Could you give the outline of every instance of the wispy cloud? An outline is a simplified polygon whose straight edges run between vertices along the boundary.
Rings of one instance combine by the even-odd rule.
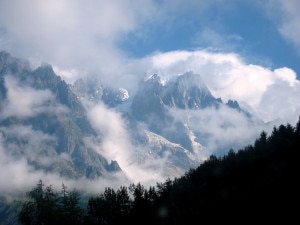
[[[38,148],[43,142],[52,141],[51,137],[35,131],[28,127],[19,127],[5,128],[1,127],[0,132],[0,179],[4,182],[1,182],[0,187],[1,194],[4,196],[17,195],[21,193],[30,187],[40,179],[47,180],[51,177],[51,181],[60,180],[58,175],[52,174],[47,174],[41,170],[37,170],[32,166],[28,165],[28,161],[41,157],[40,153],[41,149]],[[5,140],[8,137],[13,137],[16,139],[22,139],[27,143],[22,146],[19,146],[13,143],[6,143]],[[50,157],[48,160],[52,161],[54,157]],[[43,160],[47,160],[46,155]],[[39,163],[43,163],[42,161]]]
[[[257,121],[252,121],[243,113],[224,105],[217,108],[206,108],[202,110],[186,110],[172,109],[171,112],[175,119],[186,124],[193,133],[197,135],[197,141],[201,143],[205,148],[200,150],[199,156],[204,159],[208,157],[212,154],[219,155],[223,155],[231,149],[236,151],[248,145],[252,144],[255,139],[262,130],[269,132],[273,125],[267,126]]]
[[[196,33],[192,39],[192,42],[197,46],[201,46],[202,48],[211,49],[215,51],[217,51],[215,50],[227,52],[225,51],[230,51],[235,50],[236,46],[240,45],[243,40],[244,39],[240,36],[236,34],[223,34],[216,31],[210,28],[204,28],[204,29],[197,33]]]
[[[0,178],[2,182],[0,184],[0,190],[1,196],[14,199],[20,195],[24,195],[24,191],[30,190],[40,179],[47,185],[53,185],[53,188],[60,190],[61,186],[63,183],[70,189],[74,188],[80,191],[87,191],[91,193],[99,193],[103,191],[105,187],[110,187],[117,188],[122,185],[129,185],[131,181],[124,179],[124,175],[117,173],[111,174],[111,177],[103,177],[98,180],[90,180],[85,177],[81,177],[77,179],[71,179],[60,175],[54,171],[50,172],[41,168],[53,165],[53,163],[62,163],[67,160],[71,160],[69,156],[65,153],[59,154],[53,149],[46,147],[52,145],[49,143],[55,142],[55,139],[47,134],[34,130],[30,127],[26,126],[13,126],[9,127],[0,127]],[[22,144],[18,145],[13,142],[7,142],[7,137],[11,137],[20,141]],[[33,163],[40,166],[33,166],[32,161]]]
[[[99,140],[86,139],[86,144],[91,147],[100,154],[105,156],[109,160],[116,160],[124,172],[132,182],[141,182],[147,185],[151,185],[159,181],[163,181],[169,175],[163,172],[166,163],[164,158],[157,158],[145,157],[150,149],[148,149],[144,146],[134,144],[130,135],[129,129],[133,129],[131,127],[127,127],[126,123],[120,113],[108,108],[103,104],[98,104],[91,107],[88,111],[88,116],[91,123],[98,132],[99,134]]]
[[[283,37],[291,43],[297,48],[298,53],[300,53],[300,42],[299,38],[300,32],[300,16],[298,12],[299,6],[300,8],[299,1],[297,0],[287,0],[289,1],[281,0],[273,0],[269,1],[266,1],[264,4],[265,9],[268,14],[272,20],[274,20],[277,26],[278,30]]]
[[[49,102],[53,101],[54,97],[49,90],[36,90],[24,84],[20,85],[17,80],[16,80],[11,76],[4,76],[5,85],[7,92],[7,97],[4,108],[0,116],[1,119],[11,116],[23,117],[27,117],[34,116],[38,114],[47,110],[49,106]]]

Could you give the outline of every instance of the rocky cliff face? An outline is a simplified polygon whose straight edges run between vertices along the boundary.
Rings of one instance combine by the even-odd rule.
[[[199,75],[193,74],[191,71],[174,78],[167,83],[162,94],[161,93],[164,104],[170,107],[174,107],[182,109],[202,109],[206,107],[214,106],[217,107],[220,102],[220,100],[213,97],[213,96]]]
[[[2,146],[8,151],[16,157],[25,157],[31,165],[38,169],[42,169],[48,172],[57,172],[62,175],[73,178],[84,176],[88,178],[95,178],[101,176],[105,176],[112,172],[121,171],[116,162],[109,162],[101,155],[85,145],[85,138],[92,137],[96,135],[87,118],[85,109],[77,97],[65,82],[58,76],[54,72],[50,65],[43,65],[35,70],[31,70],[28,63],[12,57],[7,52],[0,52],[0,108],[2,116],[0,118],[0,130],[2,137]]]
[[[188,72],[163,83],[162,84],[160,77],[156,74],[152,76],[143,83],[141,85],[136,95],[133,97],[132,110],[133,115],[137,120],[145,122],[148,126],[150,130],[166,138],[170,141],[178,144],[191,152],[195,152],[195,145],[197,149],[203,148],[200,143],[196,143],[194,140],[193,133],[187,125],[183,121],[179,121],[175,119],[171,112],[172,108],[184,110],[199,110],[208,107],[217,107],[223,102],[219,99],[214,98],[209,90],[199,75],[193,74],[192,72]]]

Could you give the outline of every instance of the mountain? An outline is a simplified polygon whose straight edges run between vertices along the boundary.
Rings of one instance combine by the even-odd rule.
[[[126,111],[121,112],[130,141],[134,149],[131,161],[139,165],[147,165],[151,168],[161,171],[163,176],[170,177],[181,175],[190,168],[196,167],[202,160],[191,150],[195,146],[200,149],[204,148],[201,144],[195,142],[189,129],[183,123],[177,123],[179,132],[166,133],[166,131],[160,132],[160,126],[153,130],[155,124],[154,120],[148,120],[150,113],[160,121],[165,116],[167,122],[174,122],[172,116],[168,114],[169,106],[164,103],[161,96],[164,90],[155,80],[159,76],[154,76],[141,86],[141,90],[133,97],[129,96],[128,91],[123,88],[114,89],[103,85],[100,81],[79,79],[73,84],[68,84],[55,73],[50,65],[44,64],[36,69],[31,69],[28,61],[12,57],[8,52],[0,52],[0,96],[1,104],[0,129],[2,137],[2,147],[14,160],[26,159],[27,163],[35,169],[57,174],[70,178],[86,177],[90,179],[97,179],[101,177],[110,177],[116,172],[123,172],[117,161],[108,161],[106,157],[90,146],[89,141],[96,139],[101,143],[102,136],[93,127],[87,117],[87,110],[84,104],[86,100],[100,105],[102,101],[108,108],[124,109],[124,105],[129,104]],[[137,114],[137,108],[144,110],[141,114],[141,119]],[[149,94],[157,88],[162,90],[157,90],[157,96]],[[145,127],[142,122],[142,118],[150,122]],[[169,89],[165,96],[171,93]],[[153,101],[153,107],[148,101]]]
[[[200,150],[195,148],[194,134],[193,133],[185,122],[176,120],[172,114],[171,110],[174,108],[185,110],[186,109],[194,109],[192,110],[202,109],[206,107],[217,107],[220,103],[219,99],[214,98],[204,83],[199,76],[192,73],[193,72],[189,72],[172,79],[165,83],[161,81],[160,77],[156,74],[150,77],[141,84],[139,89],[133,99],[132,106],[132,114],[137,120],[142,121],[147,124],[150,130],[164,137],[173,142],[178,144],[192,152],[196,152]],[[196,145],[201,146],[201,143],[196,143]]]
[[[154,125],[152,121],[157,119],[164,124],[168,124],[172,119],[168,113],[170,108],[189,109],[202,109],[208,107],[218,107],[222,100],[214,98],[209,90],[199,75],[193,74],[191,71],[173,78],[165,83],[162,82],[160,77],[156,74],[151,76],[141,84],[137,94],[134,96],[132,106],[132,113],[137,120],[148,122]]]
[[[189,151],[194,154],[203,153],[208,140],[206,129],[208,128],[199,126],[195,130],[195,121],[201,119],[201,113],[208,112],[215,115],[217,111],[221,112],[225,108],[233,113],[241,113],[251,124],[254,117],[249,113],[240,107],[238,102],[234,100],[229,100],[225,103],[219,98],[214,97],[202,79],[200,75],[192,72],[187,72],[177,76],[173,76],[170,80],[164,81],[156,74],[149,77],[141,83],[137,92],[134,96],[132,101],[131,110],[133,117],[137,120],[148,125],[149,130],[162,136],[172,142],[180,145]],[[224,128],[232,126],[224,117]]]
[[[126,128],[135,147],[144,149],[141,151],[137,151],[135,162],[145,162],[141,158],[147,159],[146,161],[154,161],[163,157],[162,149],[168,149],[167,163],[172,167],[166,167],[163,171],[182,171],[179,173],[166,173],[166,175],[177,176],[188,169],[192,168],[202,162],[206,151],[205,147],[207,140],[207,133],[193,129],[194,122],[193,113],[201,112],[206,109],[217,109],[224,107],[244,115],[250,120],[252,119],[251,115],[240,107],[238,102],[234,100],[230,100],[226,103],[222,102],[221,98],[215,98],[200,76],[191,72],[172,77],[169,81],[162,80],[158,74],[154,74],[145,79],[140,82],[138,90],[130,96],[128,91],[123,88],[114,88],[106,86],[94,78],[86,79],[80,79],[69,86],[77,96],[83,102],[87,100],[97,104],[101,102],[121,113],[127,125]],[[160,143],[166,143],[166,141],[174,146],[179,146],[181,154],[175,153],[169,145],[162,147]],[[149,138],[149,134],[153,134],[159,141]],[[184,157],[187,163],[178,163]],[[179,119],[175,112],[182,114]]]
[[[77,97],[82,100],[86,99],[92,101],[96,103],[103,102],[108,106],[110,107],[114,107],[121,103],[129,98],[128,92],[126,89],[120,88],[116,90],[109,87],[103,87],[103,85],[98,81],[92,80],[86,81],[81,78],[77,80],[76,80],[73,85],[69,84],[70,89],[75,93],[76,93]]]
[[[135,149],[135,153],[132,157],[132,161],[140,165],[149,164],[156,168],[156,161],[162,159],[166,160],[162,168],[163,174],[167,176],[175,177],[181,175],[190,168],[193,168],[201,163],[205,157],[209,154],[205,147],[209,139],[208,135],[205,130],[206,126],[201,130],[194,128],[196,120],[193,115],[200,114],[205,110],[218,110],[222,108],[227,108],[227,112],[240,113],[251,122],[252,116],[248,112],[241,108],[238,102],[234,100],[230,100],[226,103],[222,102],[221,98],[215,98],[200,76],[192,72],[188,72],[177,76],[173,76],[170,80],[162,80],[158,74],[153,74],[140,82],[138,90],[130,95],[128,91],[123,88],[114,88],[106,86],[102,83],[94,78],[86,79],[80,79],[69,86],[83,103],[87,100],[95,104],[104,103],[108,107],[120,112],[126,124],[126,129],[133,144]],[[224,121],[224,128],[234,126],[230,122]],[[223,151],[226,146],[222,146]]]
[[[168,177],[175,177],[182,174],[187,170],[196,166],[202,161],[178,143],[174,143],[159,133],[159,130],[152,130],[144,126],[136,115],[130,112],[133,110],[132,105],[138,95],[133,98],[129,96],[128,91],[123,88],[113,89],[114,88],[104,86],[101,82],[80,79],[75,81],[73,85],[70,84],[70,87],[82,102],[89,101],[93,102],[96,105],[102,103],[106,104],[107,107],[112,108],[121,113],[122,118],[125,122],[126,131],[133,146],[135,152],[131,157],[131,161],[141,166],[146,164],[150,166],[152,169],[161,171],[162,175]],[[142,103],[146,103],[149,107],[148,101],[141,101],[138,108],[142,110],[144,109],[151,113],[151,108],[147,107]],[[160,116],[157,111],[153,112],[153,116]],[[158,108],[154,106],[152,109],[155,110]],[[157,162],[159,161],[164,161],[163,164]],[[152,99],[148,95],[147,100]],[[150,87],[148,91],[153,91]],[[144,89],[143,85],[140,89]]]
[[[36,169],[41,169],[47,172],[54,172],[70,178],[76,178],[84,176],[88,178],[96,178],[100,176],[108,176],[113,173],[121,170],[116,162],[110,162],[102,155],[96,152],[85,144],[85,138],[91,138],[96,136],[96,132],[93,129],[86,116],[86,110],[75,94],[70,89],[66,82],[56,75],[50,65],[43,65],[34,70],[31,69],[28,62],[12,57],[6,52],[0,52],[0,108],[1,112],[0,123],[0,130],[2,138],[2,148],[15,158],[18,159],[25,157],[29,164]]]
[[[209,109],[217,109],[224,107],[249,115],[245,110],[241,109],[237,101],[229,100],[225,105],[220,98],[214,97],[202,79],[200,75],[189,72],[173,77],[166,81],[162,81],[159,75],[155,74],[140,82],[138,90],[130,96],[127,90],[121,87],[116,89],[106,85],[96,78],[80,79],[72,84],[68,84],[55,73],[50,65],[44,64],[36,69],[31,69],[29,63],[25,60],[15,58],[6,52],[0,52],[0,59],[0,129],[2,136],[2,147],[16,159],[25,158],[30,166],[38,170],[57,173],[70,178],[86,177],[90,179],[96,179],[102,176],[109,176],[126,168],[121,168],[117,161],[109,161],[104,154],[108,149],[97,151],[88,143],[92,140],[97,140],[100,146],[106,135],[105,131],[99,133],[90,123],[87,114],[86,101],[96,105],[104,103],[107,107],[120,113],[131,147],[131,152],[137,153],[130,155],[130,161],[138,165],[147,164],[157,169],[157,161],[164,161],[160,169],[164,176],[180,176],[188,169],[199,165],[207,155],[206,151],[207,133],[194,129],[193,114]]]

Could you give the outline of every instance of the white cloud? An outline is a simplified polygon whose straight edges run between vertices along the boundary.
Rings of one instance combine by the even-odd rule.
[[[230,149],[238,150],[250,144],[253,144],[253,141],[262,130],[266,128],[261,125],[251,122],[244,114],[226,106],[222,106],[218,109],[214,108],[206,108],[200,111],[190,110],[184,110],[172,109],[172,115],[178,120],[185,123],[199,138],[196,140],[206,147],[199,152],[199,156],[204,159],[208,157],[212,154],[219,155],[223,155]]]
[[[7,89],[7,97],[6,104],[1,114],[0,118],[4,119],[3,118],[11,116],[24,117],[28,117],[33,116],[39,113],[46,111],[48,108],[45,103],[48,103],[55,98],[49,90],[36,90],[28,86],[18,84],[18,83],[14,78],[10,76],[6,76],[4,80],[5,80],[5,86]]]
[[[285,82],[277,82],[273,84],[263,93],[262,98],[259,105],[256,110],[260,117],[268,121],[276,120],[280,120],[281,123],[286,124],[284,123],[296,124],[299,117],[300,107],[299,103],[300,85],[298,80],[295,85],[292,86]]]
[[[299,38],[300,32],[300,17],[299,13],[300,3],[298,0],[287,0],[289,1],[283,0],[279,0],[279,4],[281,7],[282,12],[285,16],[283,17],[280,25],[279,26],[279,30],[281,34],[294,44],[295,44],[299,51],[300,49],[300,42]]]
[[[139,161],[139,152],[148,151],[141,146],[134,146],[131,142],[131,138],[128,131],[124,121],[121,116],[121,114],[111,109],[106,108],[104,104],[98,104],[91,107],[88,111],[88,116],[91,123],[98,132],[99,132],[100,140],[96,140],[86,139],[86,143],[100,154],[105,156],[109,160],[116,160],[125,174],[128,176],[129,180],[136,183],[141,182],[146,185],[152,185],[160,181],[164,181],[166,178],[165,172],[161,170],[164,168],[165,160],[157,158],[153,160],[151,158],[147,159],[141,164]],[[142,153],[143,156],[146,153]]]
[[[234,49],[235,46],[240,43],[243,39],[242,37],[236,34],[229,34],[231,35],[219,33],[215,30],[211,28],[206,27],[201,30],[195,34],[192,40],[192,42],[198,46],[205,47],[210,49],[222,51],[226,51],[230,49]]]
[[[284,68],[275,69],[274,72],[278,77],[279,78],[283,81],[287,82],[289,85],[293,87],[294,86],[298,84],[299,86],[299,80],[297,80],[297,78],[296,73],[292,70],[288,68],[284,67]]]
[[[1,48],[5,49],[16,56],[34,59],[35,63],[40,61],[49,63],[65,70],[71,70],[76,69],[84,72],[86,71],[105,74],[105,76],[112,76],[118,71],[120,64],[124,59],[123,53],[118,49],[117,44],[122,35],[137,28],[144,21],[148,18],[151,18],[154,5],[152,1],[135,2],[133,5],[130,0],[123,1],[111,0],[113,1],[97,0],[86,1],[56,0],[51,1],[27,0],[22,1],[14,0],[9,1],[0,1],[0,30],[4,30],[1,36]]]
[[[28,164],[28,159],[24,156],[30,154],[29,159],[32,159],[33,156],[39,154],[31,150],[31,152],[24,149],[18,149],[18,147],[13,145],[4,146],[3,135],[11,135],[10,132],[13,132],[14,136],[17,137],[20,135],[29,138],[25,140],[30,144],[34,145],[32,138],[39,141],[35,145],[41,142],[38,137],[42,137],[36,133],[31,130],[24,127],[21,130],[19,126],[17,129],[12,129],[12,130],[1,128],[0,133],[0,179],[5,182],[0,182],[0,191],[2,196],[8,196],[12,194],[17,194],[21,193],[35,183],[40,179],[48,180],[49,178],[53,181],[57,180],[58,176],[53,174],[47,174],[42,171],[38,171]],[[20,156],[22,151],[28,152],[20,158]],[[22,147],[26,148],[25,146]]]
[[[57,66],[53,66],[53,70],[55,73],[56,74],[61,77],[67,82],[71,84],[72,84],[77,80],[80,78],[84,78],[85,76],[85,74],[83,74],[79,73],[79,71],[75,69],[66,70],[58,68]]]
[[[300,3],[298,0],[269,0],[271,1],[266,1],[264,4],[265,10],[272,20],[274,20],[277,25],[278,30],[282,36],[290,42],[296,47],[298,52],[300,52],[300,42],[299,38],[300,32],[300,17],[299,13]]]
[[[4,197],[8,199],[16,199],[19,195],[23,195],[25,191],[29,191],[41,179],[46,186],[53,185],[54,189],[60,191],[63,183],[67,186],[69,190],[76,189],[80,191],[87,191],[90,193],[101,193],[105,187],[110,187],[117,188],[123,185],[129,185],[129,181],[124,179],[124,176],[117,173],[113,174],[109,177],[102,177],[98,180],[90,180],[84,177],[81,177],[77,179],[71,179],[61,176],[54,172],[47,172],[44,170],[35,168],[28,162],[32,160],[44,165],[51,164],[54,162],[59,162],[62,160],[69,160],[69,156],[62,154],[58,155],[54,152],[48,156],[44,154],[40,155],[47,142],[55,140],[53,138],[39,131],[34,131],[32,128],[24,126],[14,126],[7,128],[1,127],[0,132],[0,180],[6,182],[0,182],[0,189],[1,197]],[[17,138],[26,144],[19,146],[12,144],[5,144],[5,140],[7,136]]]
[[[107,109],[104,105],[100,104],[88,110],[88,116],[91,121],[91,123],[94,127],[99,132],[102,137],[101,139],[103,149],[106,151],[103,152],[109,160],[116,160],[122,165],[124,157],[127,162],[127,157],[131,157],[127,153],[127,149],[131,149],[131,143],[127,140],[129,140],[128,134],[125,128],[125,126],[120,114],[112,110]]]

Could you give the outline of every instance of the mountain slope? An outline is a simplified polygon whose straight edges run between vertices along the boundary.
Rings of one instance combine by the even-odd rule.
[[[170,177],[176,177],[183,174],[187,170],[196,166],[201,162],[197,155],[187,150],[184,145],[179,144],[166,137],[161,131],[162,118],[165,114],[166,118],[165,124],[169,118],[172,123],[172,117],[168,113],[168,109],[164,104],[161,99],[156,99],[161,92],[160,82],[154,79],[160,79],[156,74],[145,84],[141,83],[141,94],[136,94],[132,98],[124,88],[113,89],[105,86],[99,82],[80,79],[70,86],[74,92],[82,102],[89,101],[96,105],[103,103],[109,108],[112,108],[121,113],[126,133],[132,144],[132,148],[135,153],[131,155],[130,162],[136,164],[141,168],[145,165],[148,165],[147,169],[151,168],[156,171],[158,170],[163,176]],[[192,145],[188,136],[184,141]],[[141,119],[138,114],[135,110],[140,110]],[[196,144],[199,148],[203,148],[200,144]],[[180,133],[175,135],[178,137],[182,134]],[[174,137],[176,132],[171,135]],[[178,128],[178,131],[183,130]]]
[[[131,108],[132,115],[137,120],[148,125],[149,130],[162,136],[172,142],[180,145],[191,152],[197,154],[202,151],[208,142],[207,131],[210,128],[204,127],[201,129],[200,123],[197,127],[195,121],[202,120],[210,114],[214,115],[221,114],[224,110],[236,115],[240,113],[239,117],[243,117],[251,123],[251,115],[241,108],[237,101],[229,100],[225,105],[220,98],[215,98],[199,75],[192,72],[187,72],[173,77],[169,80],[162,82],[160,77],[156,74],[151,76],[141,84],[137,92],[133,97]],[[226,125],[226,118],[223,118]]]
[[[85,137],[91,137],[96,135],[87,118],[85,109],[75,95],[61,78],[57,76],[49,65],[43,65],[35,70],[31,70],[28,63],[12,57],[7,52],[0,52],[0,98],[1,102],[0,107],[1,112],[0,123],[0,129],[2,137],[2,147],[8,153],[14,157],[20,158],[25,157],[32,166],[36,169],[41,169],[47,172],[57,172],[62,175],[72,178],[84,176],[90,178],[96,178],[100,176],[105,176],[112,172],[121,171],[115,162],[110,163],[101,155],[85,145]]]

